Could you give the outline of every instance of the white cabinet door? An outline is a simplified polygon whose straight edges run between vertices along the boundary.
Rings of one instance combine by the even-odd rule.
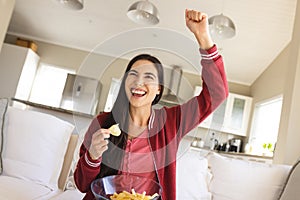
[[[235,94],[230,92],[228,97],[214,112],[199,125],[199,127],[210,129],[242,136],[246,136],[249,120],[250,113],[251,109],[252,99],[253,98],[242,95]],[[201,86],[196,86],[194,93],[195,96],[199,94],[202,90]]]
[[[39,56],[34,52],[30,49],[23,47],[18,46],[9,44],[3,44],[3,46],[0,55],[0,83],[3,87],[0,88],[0,96],[9,98],[13,97],[18,98],[24,100],[28,100],[28,99],[34,78],[39,60]]]
[[[223,131],[226,132],[232,133],[237,135],[246,136],[249,120],[251,108],[252,100],[252,98],[246,96],[230,93],[227,102],[226,114],[225,115]]]

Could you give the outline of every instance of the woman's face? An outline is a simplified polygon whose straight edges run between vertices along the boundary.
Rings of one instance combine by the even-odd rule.
[[[128,73],[127,77],[125,81],[125,90],[131,106],[136,107],[140,107],[151,106],[152,102],[160,91],[158,75],[157,69],[156,69],[154,64],[151,62],[147,60],[138,60],[133,64],[131,68],[127,73]]]

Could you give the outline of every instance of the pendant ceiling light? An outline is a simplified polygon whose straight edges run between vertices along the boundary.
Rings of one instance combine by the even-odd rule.
[[[127,14],[128,18],[135,22],[136,23],[142,25],[154,25],[158,23],[159,21],[158,11],[154,4],[153,4],[147,0],[143,0],[145,1],[140,1],[136,2],[129,7]]]
[[[236,33],[236,28],[232,20],[228,17],[224,15],[223,16],[223,12],[225,7],[225,0],[222,0],[222,10],[221,14],[215,15],[209,18],[208,20],[209,24],[209,28],[212,36],[213,36],[220,39],[228,39],[234,37]]]
[[[234,24],[232,20],[228,17],[222,14],[218,14],[220,15],[217,15],[210,17],[208,21],[209,23],[209,25],[210,31],[212,35],[222,39],[226,39],[231,38],[235,35],[236,31],[235,25]]]
[[[73,10],[79,10],[83,9],[83,0],[58,0],[58,1],[63,7]]]

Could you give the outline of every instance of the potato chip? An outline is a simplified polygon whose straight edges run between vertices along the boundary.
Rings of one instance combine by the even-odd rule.
[[[154,195],[150,196],[151,195],[146,195],[146,194],[145,190],[141,195],[140,193],[136,193],[134,189],[133,190],[132,188],[131,193],[130,193],[126,191],[124,191],[120,193],[115,193],[109,198],[112,200],[151,200],[158,196],[158,195],[156,192]]]
[[[113,125],[108,129],[110,130],[112,135],[117,136],[119,136],[121,133],[121,131],[119,127],[119,124],[115,124]]]

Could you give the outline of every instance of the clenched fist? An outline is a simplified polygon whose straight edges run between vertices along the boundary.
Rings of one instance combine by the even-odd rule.
[[[199,44],[202,49],[208,49],[212,47],[213,46],[213,42],[210,35],[209,31],[208,18],[207,14],[198,11],[185,9],[185,13],[186,25],[189,29],[195,36]]]

